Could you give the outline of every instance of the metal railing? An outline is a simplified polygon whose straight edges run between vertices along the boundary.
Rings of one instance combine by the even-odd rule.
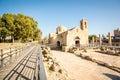
[[[39,74],[38,72],[39,76],[38,74],[38,80],[47,80],[46,74],[43,61],[43,57],[41,47],[39,47],[39,55],[38,60],[39,60],[38,64],[38,68]]]

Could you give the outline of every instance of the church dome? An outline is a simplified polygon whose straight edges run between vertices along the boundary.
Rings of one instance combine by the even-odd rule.
[[[57,32],[55,33],[59,34],[63,32],[67,31],[67,28],[63,25],[59,25],[61,26],[58,26],[56,30]]]

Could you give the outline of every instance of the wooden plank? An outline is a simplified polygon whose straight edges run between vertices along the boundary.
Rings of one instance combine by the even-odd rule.
[[[18,59],[20,62],[16,63],[17,64],[17,66],[12,66],[11,70],[8,70],[9,72],[7,72],[2,75],[3,72],[5,69],[7,70],[6,68],[8,68],[9,69],[9,67],[7,65],[6,68],[3,68],[3,71],[2,72],[0,72],[0,77],[1,77],[1,80],[4,78],[5,80],[8,80],[11,77],[11,80],[15,80],[16,77],[18,76],[18,73],[20,73],[22,68],[25,66],[21,65],[21,62],[22,64],[25,64],[26,61],[22,59],[25,57],[26,58],[28,57],[29,54],[28,54],[28,52],[26,53],[27,54],[27,56],[25,54],[22,56],[21,57],[24,57],[20,59],[20,60]],[[5,78],[5,76],[8,76]],[[12,77],[14,77],[12,78]],[[31,48],[32,49],[32,48]],[[30,52],[30,51],[29,52]],[[26,56],[26,57],[25,56]],[[17,62],[17,61],[16,62]],[[13,63],[14,64],[14,63]],[[11,64],[12,65],[12,64]],[[11,70],[12,70],[12,71]],[[10,72],[11,71],[11,72]],[[9,72],[10,72],[10,73]],[[8,74],[9,73],[9,74]],[[8,74],[8,75],[7,74]],[[2,76],[2,77],[1,76]],[[18,78],[19,78],[19,77]]]
[[[29,51],[30,52],[25,55],[23,53],[21,60],[20,60],[16,63],[12,63],[17,65],[12,66],[11,70],[7,70],[9,71],[3,75],[2,75],[1,75],[3,72],[0,73],[0,78],[1,76],[2,76],[1,80],[4,78],[4,80],[36,80],[34,79],[38,80],[39,79],[38,76],[38,72],[39,74],[38,69],[38,60],[39,62],[38,57],[39,47],[38,46],[34,46],[34,48]],[[7,69],[8,68],[9,68],[7,65],[6,71]],[[7,76],[5,79],[6,74]],[[43,74],[42,72],[41,74]]]

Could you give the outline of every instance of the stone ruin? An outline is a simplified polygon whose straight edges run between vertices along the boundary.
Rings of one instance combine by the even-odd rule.
[[[68,76],[68,75],[67,71],[63,68],[63,66],[58,63],[60,62],[57,62],[56,58],[53,56],[50,48],[45,46],[42,46],[42,50],[43,52],[42,51],[43,55],[44,58],[43,59],[46,71],[47,77],[49,80],[71,80]]]

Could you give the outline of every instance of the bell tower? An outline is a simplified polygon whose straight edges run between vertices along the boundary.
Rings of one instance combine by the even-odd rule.
[[[82,34],[83,35],[84,35],[83,39],[85,43],[85,44],[89,44],[88,41],[88,21],[86,19],[82,19],[80,22],[80,27]]]
[[[86,19],[82,19],[80,22],[80,26],[81,30],[89,29],[88,28],[88,21]]]

